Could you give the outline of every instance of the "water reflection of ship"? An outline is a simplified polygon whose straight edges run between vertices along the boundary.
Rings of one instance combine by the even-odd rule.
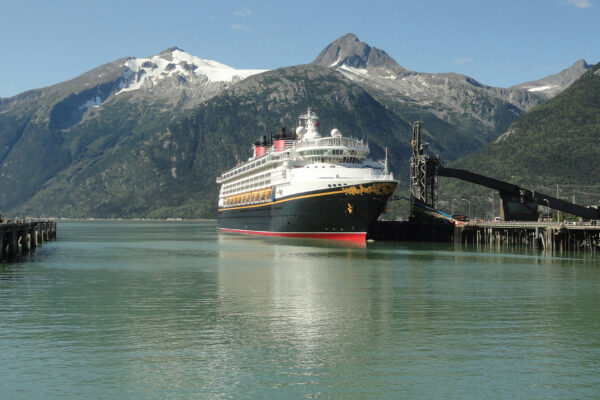
[[[368,252],[363,249],[344,247],[318,246],[319,241],[283,240],[279,243],[269,239],[247,236],[219,235],[219,296],[222,309],[219,315],[236,316],[228,322],[234,324],[237,331],[261,332],[261,341],[272,347],[292,348],[300,361],[306,363],[317,362],[322,351],[327,351],[332,342],[344,348],[344,337],[366,327],[373,309],[382,306],[381,298],[371,296],[370,290],[365,290],[365,283],[374,279],[364,267]]]

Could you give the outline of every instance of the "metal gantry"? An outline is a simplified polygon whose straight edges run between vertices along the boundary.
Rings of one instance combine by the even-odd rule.
[[[418,121],[413,124],[412,155],[410,162],[411,202],[414,204],[415,200],[431,208],[436,209],[438,205],[438,186],[437,171],[439,164],[439,157],[434,155],[425,155],[424,150],[428,147],[428,143],[421,142],[421,130],[422,122]],[[413,207],[413,216],[414,214],[414,206]]]

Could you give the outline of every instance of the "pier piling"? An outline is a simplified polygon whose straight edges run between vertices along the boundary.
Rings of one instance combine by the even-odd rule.
[[[13,261],[20,255],[25,255],[45,241],[56,239],[56,222],[52,221],[33,221],[17,220],[0,223],[0,261]]]
[[[454,227],[455,243],[521,246],[528,246],[553,251],[583,251],[600,252],[600,227],[591,223],[581,223],[575,224],[551,222],[474,222]]]

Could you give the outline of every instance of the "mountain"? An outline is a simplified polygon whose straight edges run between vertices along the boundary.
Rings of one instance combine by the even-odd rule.
[[[149,101],[153,103],[161,102],[164,109],[181,108],[191,108],[200,102],[211,97],[230,86],[253,74],[264,72],[264,70],[238,70],[212,60],[203,60],[174,47],[148,58],[123,58],[96,68],[72,80],[45,88],[33,90],[7,99],[0,98],[0,114],[26,114],[28,109],[37,108],[42,104],[52,108],[49,116],[51,129],[66,129],[83,120],[89,110],[111,102],[116,102],[124,98],[131,102]]]
[[[310,105],[320,112],[324,132],[336,127],[346,134],[367,138],[375,156],[383,158],[385,146],[390,146],[390,151],[401,156],[394,160],[397,169],[408,158],[411,126],[373,99],[365,90],[332,70],[311,65],[284,68],[249,77],[199,105],[186,117],[170,122],[165,129],[154,132],[138,131],[109,135],[94,131],[93,119],[70,130],[58,151],[59,155],[78,149],[62,170],[47,179],[42,188],[17,207],[20,212],[28,214],[44,213],[54,215],[81,217],[167,217],[171,216],[200,217],[214,216],[217,190],[215,179],[219,173],[252,154],[251,145],[260,136],[278,130],[280,126],[294,127],[298,116]]]
[[[382,71],[389,73],[403,73],[407,70],[401,66],[384,51],[370,46],[365,43],[359,41],[356,35],[348,33],[334,41],[321,51],[313,62],[313,64],[331,68],[352,69],[350,68],[358,69],[375,73]]]
[[[512,124],[505,134],[492,143],[456,162],[454,166],[517,184],[553,195],[558,191],[561,195],[585,205],[600,204],[600,114],[600,63],[591,67],[577,80],[561,93],[524,115]],[[474,195],[480,195],[486,190],[464,183],[452,181],[443,183],[443,197],[469,198]]]
[[[513,123],[507,132],[502,135],[495,141],[461,160],[458,164],[472,168],[484,168],[498,178],[507,178],[516,177],[521,182],[571,183],[585,184],[591,182],[600,183],[600,127],[600,63],[591,68],[569,87],[555,97],[542,104]]]
[[[492,87],[484,85],[469,77],[453,73],[426,73],[410,71],[401,66],[383,51],[369,46],[361,41],[353,34],[346,34],[333,42],[322,51],[312,63],[334,69],[362,86],[379,101],[410,119],[419,119],[425,121],[425,126],[435,130],[444,130],[457,144],[457,156],[461,156],[496,138],[502,132],[518,117],[538,104],[543,100],[540,96],[522,89],[508,89]]]
[[[154,99],[158,97],[166,100],[170,104],[175,104],[188,108],[192,107],[204,100],[211,97],[232,85],[252,75],[266,71],[264,70],[239,70],[212,60],[205,60],[191,55],[177,48],[173,47],[151,57],[143,59],[130,58],[123,65],[128,69],[122,76],[121,88],[114,96],[132,92]]]
[[[412,121],[425,120],[424,135],[431,144],[430,148],[445,160],[454,160],[475,150],[494,139],[526,110],[541,101],[541,97],[523,90],[488,87],[458,74],[426,74],[405,70],[383,51],[370,47],[350,33],[333,42],[321,52],[313,63],[274,70],[237,70],[214,61],[199,59],[175,47],[145,59],[124,58],[99,67],[72,80],[0,100],[0,209],[4,215],[49,215],[69,217],[211,217],[215,215],[217,188],[215,178],[223,170],[248,157],[251,145],[259,136],[268,135],[282,126],[295,126],[297,116],[311,106],[319,113],[325,134],[335,126],[346,135],[368,139],[374,158],[383,158],[385,146],[389,148],[392,168],[402,180],[406,181]]]
[[[33,90],[7,99],[0,99],[0,208],[11,211],[58,179],[66,178],[65,190],[71,190],[74,171],[87,170],[84,166],[110,163],[106,157],[122,148],[135,149],[147,137],[165,130],[168,123],[190,111],[194,106],[251,75],[264,72],[260,70],[237,70],[214,61],[198,59],[177,48],[172,48],[145,59],[125,58],[100,66],[72,80],[45,88]],[[60,215],[86,215],[65,210]]]
[[[534,92],[546,98],[550,98],[555,96],[564,90],[583,75],[583,74],[592,67],[587,64],[585,60],[582,59],[575,62],[571,67],[567,68],[556,74],[551,75],[535,81],[523,83],[518,85],[512,86],[512,88],[526,90],[529,92]]]

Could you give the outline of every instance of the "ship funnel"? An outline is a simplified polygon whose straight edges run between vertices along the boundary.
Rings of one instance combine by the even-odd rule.
[[[266,145],[267,141],[266,140],[266,136],[262,136],[256,143],[255,141],[255,157],[260,157],[265,155],[266,151]]]

